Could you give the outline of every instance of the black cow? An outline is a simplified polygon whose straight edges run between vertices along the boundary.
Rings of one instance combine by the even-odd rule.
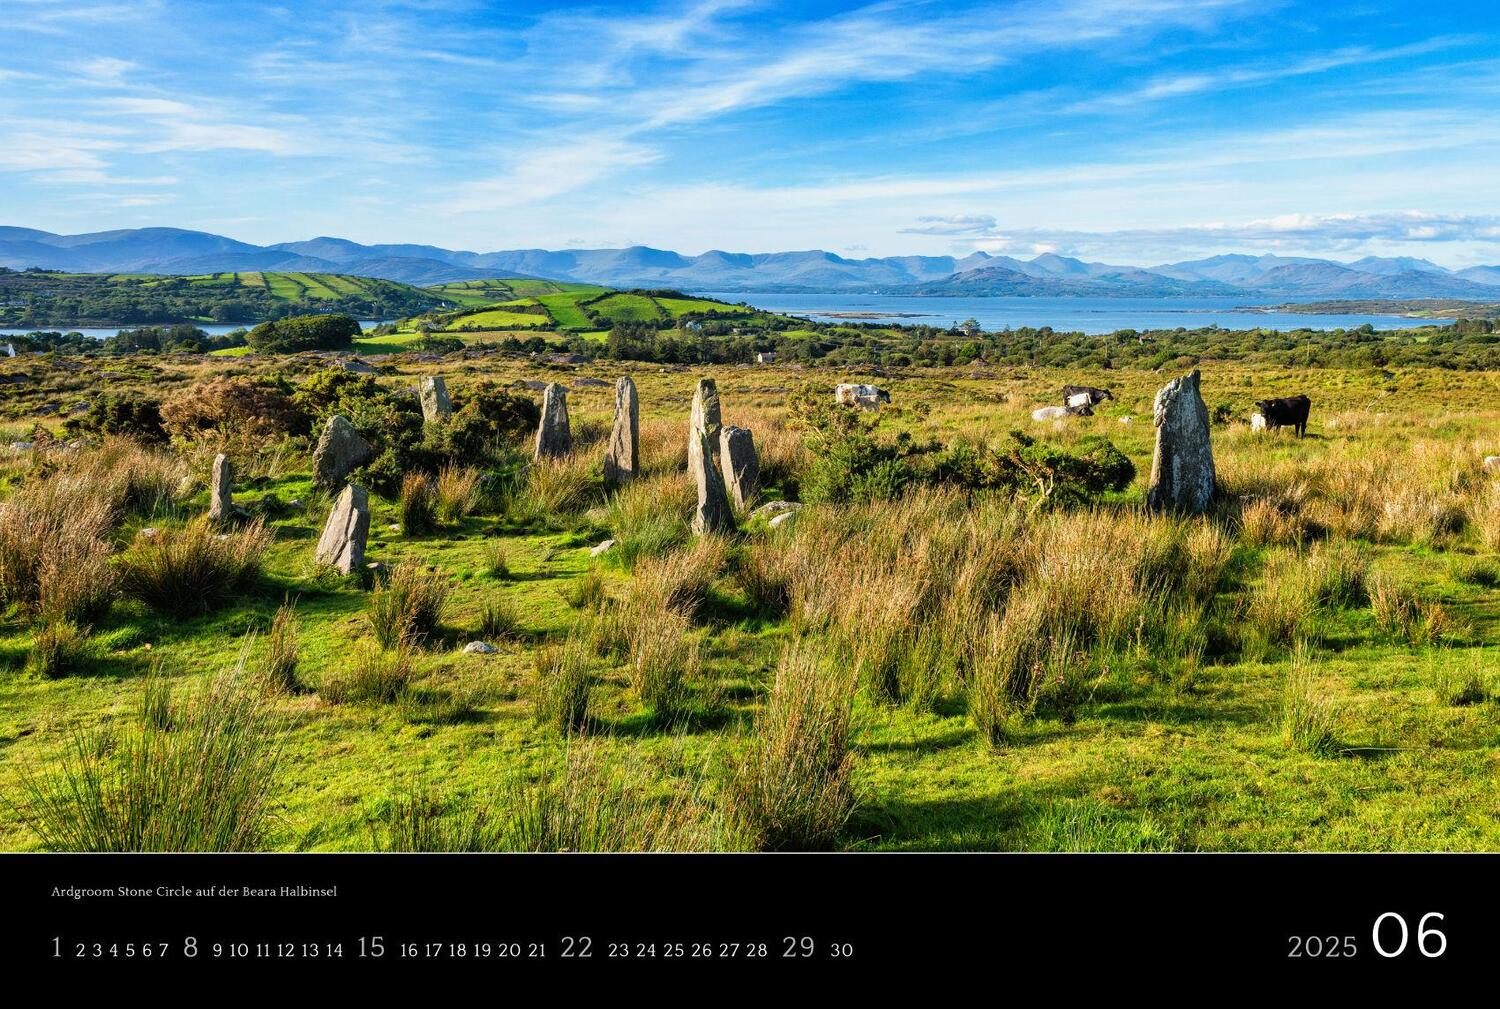
[[[1266,429],[1273,430],[1286,426],[1294,427],[1298,438],[1305,436],[1311,401],[1305,394],[1259,401],[1255,404],[1258,413],[1264,417]]]
[[[1109,390],[1092,387],[1072,385],[1065,385],[1063,389],[1063,405],[1068,407],[1081,406],[1095,406],[1101,404],[1104,400],[1113,398]]]

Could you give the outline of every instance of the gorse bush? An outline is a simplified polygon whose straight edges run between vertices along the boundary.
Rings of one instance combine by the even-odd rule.
[[[233,852],[258,850],[265,846],[284,726],[257,692],[250,688],[242,657],[236,669],[220,675],[185,705],[164,715],[157,705],[146,705],[139,725],[119,738],[77,735],[57,774],[42,779],[23,772],[21,815],[48,850],[86,852]]]
[[[769,698],[756,720],[754,733],[733,770],[727,789],[728,814],[744,843],[757,850],[813,850],[833,847],[855,808],[854,759],[850,746],[854,681],[848,670],[818,654],[809,644],[790,645],[783,654]]]
[[[256,580],[260,573],[262,557],[274,536],[260,518],[232,533],[219,533],[206,515],[195,518],[182,528],[158,530],[154,536],[138,536],[134,544],[120,558],[121,585],[126,593],[158,611],[185,617],[205,613],[227,603]]]
[[[413,645],[421,643],[439,632],[449,590],[448,581],[441,571],[429,571],[415,561],[407,560],[394,566],[376,586],[370,596],[368,619],[377,641],[383,648],[392,648],[404,642]]]

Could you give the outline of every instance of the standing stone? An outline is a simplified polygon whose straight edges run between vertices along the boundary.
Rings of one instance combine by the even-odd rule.
[[[209,520],[216,522],[227,521],[235,512],[232,498],[232,465],[226,455],[220,453],[214,458],[210,485],[211,497]]]
[[[362,567],[370,519],[367,492],[362,488],[351,484],[344,487],[334,503],[318,544],[315,556],[318,563],[332,566],[342,574],[350,574]]]
[[[729,499],[737,509],[743,510],[749,502],[753,501],[759,490],[759,474],[758,459],[751,431],[734,426],[724,426],[720,435],[720,459],[724,481]]]
[[[1148,508],[1155,511],[1175,510],[1190,513],[1202,513],[1208,506],[1215,490],[1215,470],[1211,449],[1209,415],[1200,392],[1200,372],[1195,370],[1185,376],[1172,380],[1158,392],[1154,403],[1155,449],[1147,498]]]
[[[714,463],[713,452],[706,433],[694,428],[689,454],[689,470],[693,477],[697,491],[697,506],[693,517],[692,528],[695,533],[711,533],[732,529],[734,520],[722,477]]]
[[[326,424],[313,455],[313,478],[316,485],[328,490],[334,490],[340,487],[355,468],[369,461],[372,456],[371,446],[343,415],[333,415]]]
[[[572,453],[572,442],[567,408],[566,391],[560,384],[554,382],[548,384],[544,393],[541,415],[535,446],[534,459],[566,457]]]
[[[430,424],[448,418],[452,412],[451,402],[442,376],[426,376],[419,381],[418,390],[425,424]]]
[[[614,422],[609,446],[604,459],[604,477],[607,483],[619,484],[631,481],[639,474],[639,408],[637,391],[633,379],[622,376],[615,385],[615,407]]]
[[[689,441],[689,456],[693,452],[697,432],[701,432],[707,436],[711,453],[718,454],[721,423],[720,399],[714,379],[699,379],[692,404]]]

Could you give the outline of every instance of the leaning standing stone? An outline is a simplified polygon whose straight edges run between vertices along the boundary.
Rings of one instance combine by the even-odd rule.
[[[556,382],[547,385],[544,393],[540,424],[538,429],[534,455],[535,459],[564,457],[571,454],[572,446],[565,389]]]
[[[1215,489],[1215,469],[1211,450],[1209,416],[1200,392],[1200,372],[1195,370],[1185,376],[1172,380],[1158,392],[1154,402],[1155,449],[1147,498],[1148,508],[1156,511],[1173,510],[1199,514],[1208,508]]]
[[[729,499],[737,509],[743,510],[749,501],[753,501],[759,490],[759,474],[758,459],[753,442],[752,434],[749,430],[733,426],[724,426],[720,435],[720,459],[724,481]]]
[[[315,557],[319,564],[331,565],[342,574],[350,574],[362,567],[370,519],[367,491],[353,484],[346,486],[335,501],[318,544]]]
[[[715,464],[711,447],[706,433],[694,429],[689,454],[689,469],[697,488],[697,506],[693,517],[692,528],[695,533],[712,533],[733,528],[733,517],[723,480]]]
[[[209,512],[209,520],[222,523],[232,517],[234,510],[232,495],[232,465],[226,455],[219,453],[213,461],[210,490],[211,494],[211,502]]]
[[[627,482],[639,475],[639,410],[637,390],[632,378],[622,376],[615,385],[615,407],[614,422],[609,446],[604,459],[604,477],[607,483],[618,484]]]
[[[452,412],[451,402],[442,376],[427,376],[420,380],[418,390],[425,424],[429,424],[448,418]]]
[[[328,490],[335,490],[342,485],[353,470],[367,462],[372,456],[371,446],[343,415],[333,415],[326,424],[313,455],[313,483]]]
[[[692,404],[689,441],[689,451],[690,457],[696,441],[696,434],[700,432],[706,435],[711,453],[718,453],[721,424],[720,398],[714,379],[699,379]]]

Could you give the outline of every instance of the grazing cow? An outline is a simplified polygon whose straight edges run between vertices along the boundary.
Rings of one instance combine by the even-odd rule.
[[[872,385],[858,384],[839,384],[835,391],[835,398],[838,405],[857,406],[866,410],[879,410],[881,403],[889,403],[891,398],[888,392]]]
[[[1065,406],[1074,407],[1085,406],[1092,407],[1101,404],[1104,400],[1113,398],[1110,390],[1092,387],[1072,385],[1065,385],[1062,391]]]
[[[1048,421],[1061,420],[1071,416],[1093,416],[1093,411],[1088,405],[1059,407],[1055,406],[1042,407],[1032,411],[1032,419],[1036,421]]]
[[[1255,405],[1258,416],[1262,416],[1265,429],[1275,430],[1285,426],[1293,427],[1298,438],[1305,436],[1311,401],[1304,395],[1258,401]],[[1256,426],[1252,416],[1252,429]]]

